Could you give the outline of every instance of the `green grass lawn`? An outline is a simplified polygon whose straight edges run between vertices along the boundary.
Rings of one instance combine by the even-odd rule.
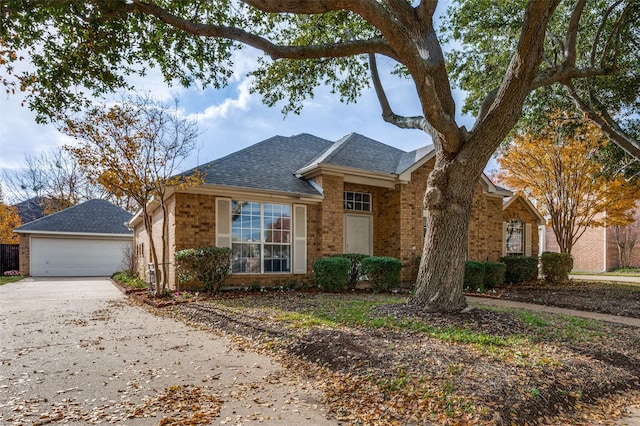
[[[0,276],[0,285],[3,285],[9,283],[18,281],[26,277],[22,276],[18,275],[19,276]]]

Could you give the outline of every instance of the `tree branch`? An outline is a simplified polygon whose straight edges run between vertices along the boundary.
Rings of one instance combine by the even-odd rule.
[[[417,129],[422,130],[429,134],[433,137],[435,131],[423,116],[408,117],[400,116],[393,113],[384,90],[381,83],[379,76],[376,59],[374,54],[369,54],[369,61],[372,80],[382,111],[382,116],[385,121],[394,125],[400,128],[411,129]]]
[[[264,38],[240,28],[234,27],[196,23],[174,15],[152,3],[146,3],[139,0],[134,0],[138,10],[155,17],[165,23],[193,35],[208,37],[218,37],[236,41],[263,51],[273,59],[315,59],[329,57],[347,57],[361,54],[378,53],[398,60],[396,55],[383,38],[374,38],[367,40],[360,40],[331,44],[308,46],[284,46],[278,45]]]
[[[623,0],[619,0],[610,6],[604,14],[597,31],[592,46],[590,58],[590,62],[591,66],[594,66],[596,59],[596,53],[597,47],[599,43],[600,38],[605,29],[605,26],[608,20],[608,18],[616,7],[617,7],[621,4]],[[607,50],[606,45],[601,58],[601,64]]]
[[[569,24],[565,38],[565,48],[563,53],[564,59],[564,66],[572,68],[575,67],[576,57],[576,43],[579,24],[586,1],[587,0],[579,0],[576,4],[572,12]]]
[[[596,110],[585,102],[578,94],[574,86],[570,83],[563,85],[569,96],[573,101],[577,108],[581,111],[591,120],[613,141],[625,151],[635,158],[640,158],[640,142],[632,138],[624,132],[613,118],[609,115],[607,111],[603,109]]]

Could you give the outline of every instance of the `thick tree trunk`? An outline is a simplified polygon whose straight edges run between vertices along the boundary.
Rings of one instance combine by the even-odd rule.
[[[425,239],[422,257],[417,279],[415,292],[409,300],[410,304],[422,306],[430,310],[444,312],[459,311],[466,307],[466,302],[463,294],[464,262],[466,258],[469,223],[473,195],[476,179],[472,179],[469,172],[453,162],[438,161],[434,170],[429,177],[425,198],[425,206],[427,210]]]

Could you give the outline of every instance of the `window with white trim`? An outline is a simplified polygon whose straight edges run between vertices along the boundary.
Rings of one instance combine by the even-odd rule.
[[[232,199],[231,204],[232,269],[232,273],[289,273],[291,269],[291,205],[281,204],[238,201]]]
[[[357,211],[362,211],[371,212],[371,194],[367,193],[351,191],[344,191],[343,194],[344,210]]]
[[[524,222],[517,219],[513,219],[507,222],[506,221],[505,233],[506,255],[517,256],[523,256],[525,248],[524,233]]]

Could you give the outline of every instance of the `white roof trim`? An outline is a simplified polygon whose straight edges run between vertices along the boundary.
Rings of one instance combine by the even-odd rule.
[[[117,239],[128,238],[133,239],[133,233],[129,234],[121,234],[99,233],[77,232],[48,231],[28,231],[18,231],[17,234],[32,234],[46,236],[44,235],[57,236],[72,236],[76,237],[81,236],[93,237],[110,238],[119,238]]]
[[[430,144],[416,150],[414,161],[410,167],[400,172],[399,179],[403,181],[407,182],[411,180],[410,175],[416,170],[427,162],[435,157],[435,152],[434,145]]]
[[[349,138],[349,136],[353,133],[349,133],[337,141],[323,153],[315,159],[315,161],[307,166],[303,167],[295,172],[295,176],[299,178],[303,176],[313,170],[319,167],[321,163],[335,152],[339,150]]]
[[[526,196],[518,192],[513,195],[503,206],[503,210],[505,210],[517,199],[521,199],[524,203],[526,208],[536,217],[538,225],[543,225],[547,222],[542,215]]]

